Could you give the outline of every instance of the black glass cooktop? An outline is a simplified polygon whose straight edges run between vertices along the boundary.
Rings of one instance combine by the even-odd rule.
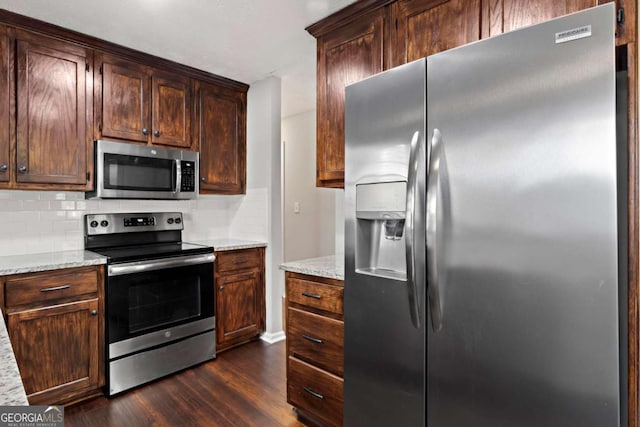
[[[129,246],[113,247],[101,249],[90,249],[92,251],[107,257],[109,264],[132,261],[153,259],[187,255],[192,255],[204,253],[211,253],[215,250],[212,247],[184,242],[179,242],[175,243],[164,243]]]

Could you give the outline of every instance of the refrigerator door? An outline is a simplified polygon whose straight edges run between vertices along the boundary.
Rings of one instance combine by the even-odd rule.
[[[428,383],[427,426],[432,427],[457,426],[619,426],[620,419],[617,253],[614,7],[609,4],[429,57],[427,61],[427,132],[434,145],[428,184],[428,227],[436,242],[429,242],[430,265],[438,266],[437,277],[441,310],[441,330],[428,329],[427,369]]]
[[[345,353],[344,388],[344,425],[352,427],[363,426],[422,426],[425,422],[425,326],[425,218],[424,214],[426,169],[426,60],[423,59],[375,76],[346,88],[345,203],[345,275],[344,298]]]

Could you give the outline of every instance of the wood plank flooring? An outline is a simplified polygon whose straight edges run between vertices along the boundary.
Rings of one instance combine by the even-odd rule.
[[[286,387],[285,342],[268,345],[260,340],[223,352],[214,360],[124,393],[114,398],[101,397],[85,403],[65,408],[65,427],[83,426],[90,427],[193,426],[261,426],[304,426],[296,419],[296,414],[286,400]]]

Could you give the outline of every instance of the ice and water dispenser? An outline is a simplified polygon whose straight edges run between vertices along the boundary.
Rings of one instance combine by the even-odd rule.
[[[403,181],[363,183],[356,185],[356,207],[357,235],[355,253],[356,272],[368,275],[397,280],[406,280],[406,258],[405,235],[406,199],[407,183]]]

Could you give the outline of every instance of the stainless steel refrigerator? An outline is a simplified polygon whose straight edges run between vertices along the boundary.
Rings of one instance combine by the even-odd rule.
[[[626,373],[625,178],[624,142],[617,144],[616,117],[616,87],[614,7],[612,3],[427,57],[346,87],[345,218],[345,317],[344,423],[346,427],[370,426],[617,426],[625,422]]]

